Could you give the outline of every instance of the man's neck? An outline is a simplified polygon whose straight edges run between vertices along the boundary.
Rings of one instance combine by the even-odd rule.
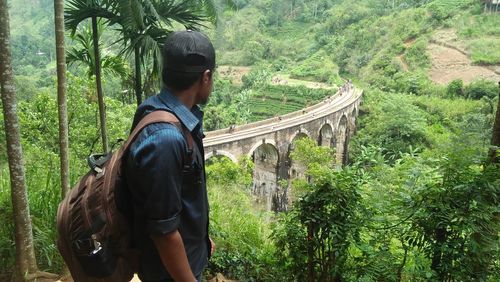
[[[195,101],[196,94],[192,88],[189,88],[189,89],[181,91],[172,91],[173,95],[177,97],[181,103],[185,105],[187,108],[191,110],[194,106],[196,104]]]

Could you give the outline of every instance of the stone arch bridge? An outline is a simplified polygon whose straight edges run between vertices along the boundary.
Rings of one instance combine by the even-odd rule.
[[[224,156],[236,162],[243,156],[249,156],[254,161],[253,192],[268,210],[281,210],[286,207],[287,198],[286,191],[281,191],[277,184],[279,180],[288,180],[299,177],[303,174],[304,169],[290,160],[290,152],[294,147],[294,141],[305,136],[317,141],[319,145],[335,148],[337,163],[346,163],[348,142],[351,135],[355,133],[356,127],[356,120],[362,95],[362,91],[347,83],[336,93],[317,104],[289,114],[249,124],[207,132],[204,141],[206,159],[216,156]]]

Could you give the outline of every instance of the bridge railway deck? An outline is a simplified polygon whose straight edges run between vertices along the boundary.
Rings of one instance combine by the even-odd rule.
[[[204,146],[206,147],[215,146],[226,143],[233,142],[244,139],[268,134],[278,130],[281,130],[296,126],[308,121],[318,119],[333,113],[339,111],[357,101],[357,100],[362,93],[362,91],[354,89],[354,91],[348,91],[343,95],[337,94],[328,98],[317,104],[299,111],[294,112],[283,116],[281,120],[278,118],[274,118],[249,124],[234,128],[231,130],[228,128],[210,132],[207,132],[207,136],[204,140]]]

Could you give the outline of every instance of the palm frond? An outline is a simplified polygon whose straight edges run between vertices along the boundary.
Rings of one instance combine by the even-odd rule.
[[[121,79],[125,79],[129,74],[130,70],[127,64],[121,57],[117,56],[104,56],[102,60],[102,68],[105,73],[110,74],[118,75]]]
[[[144,28],[144,10],[142,6],[142,1],[138,0],[117,0],[117,9],[119,16],[111,23],[116,23],[123,27],[127,29],[136,31]]]
[[[131,6],[131,10],[132,14],[135,24],[139,30],[144,30],[145,26],[144,20],[145,14],[143,6],[140,1],[136,0],[131,0],[129,2]]]
[[[75,34],[77,28],[80,23],[89,18],[95,17],[98,18],[102,18],[109,21],[117,17],[112,1],[84,0],[71,0],[67,2],[65,10],[65,23],[66,29],[70,30]]]
[[[204,15],[203,11],[199,5],[193,5],[193,1],[184,1],[180,2],[168,1],[159,1],[155,6],[156,10],[160,17],[162,23],[168,25],[168,27],[172,27],[174,22],[181,24],[187,28],[194,28],[197,26],[206,26],[201,23],[211,19],[209,16]]]
[[[217,26],[218,22],[218,16],[221,10],[225,9],[236,10],[237,6],[234,0],[223,0],[221,6],[218,6],[215,0],[190,0],[186,2],[192,2],[193,5],[199,6],[205,15],[210,21],[212,23]]]
[[[149,0],[144,0],[144,7],[145,13],[148,17],[152,19],[152,21],[156,21],[160,20],[160,16],[157,11],[156,8],[155,3]]]

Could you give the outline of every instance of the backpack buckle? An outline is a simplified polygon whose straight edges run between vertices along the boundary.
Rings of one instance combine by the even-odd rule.
[[[94,170],[96,173],[96,180],[102,177],[105,173],[105,167],[101,168],[97,166],[94,169]]]
[[[94,255],[98,253],[98,252],[102,250],[101,242],[97,241],[97,236],[94,234],[93,233],[91,237],[93,242],[94,248],[94,250],[89,254]]]

